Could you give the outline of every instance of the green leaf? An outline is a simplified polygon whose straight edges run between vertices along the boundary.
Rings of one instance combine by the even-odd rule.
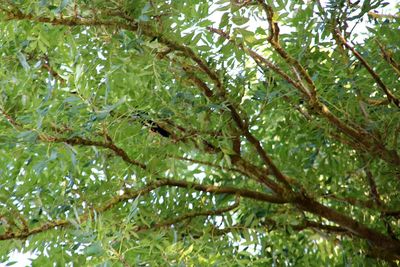
[[[249,20],[249,19],[244,17],[238,16],[233,16],[232,19],[233,23],[237,24],[235,25],[239,25],[239,26],[244,24],[248,22]]]
[[[96,241],[96,242],[92,244],[87,247],[86,247],[84,251],[85,255],[90,256],[98,256],[103,255],[105,251],[104,250],[102,247],[100,242]]]
[[[20,52],[17,52],[17,57],[19,61],[22,66],[26,71],[31,69],[30,68],[30,67],[27,61],[26,62],[26,58],[24,54]]]
[[[17,135],[17,138],[21,140],[21,141],[30,142],[34,142],[36,141],[38,137],[38,133],[35,131],[24,131],[26,132],[22,132]]]

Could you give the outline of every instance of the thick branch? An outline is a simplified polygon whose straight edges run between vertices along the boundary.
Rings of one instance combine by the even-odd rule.
[[[355,207],[358,207],[364,209],[368,209],[377,211],[381,213],[385,216],[390,216],[397,217],[397,219],[400,215],[400,210],[394,210],[388,209],[382,202],[379,207],[376,204],[373,200],[364,200],[348,197],[339,197],[332,195],[327,195],[323,197],[329,199],[331,199],[340,202],[349,204]]]
[[[383,256],[387,257],[391,257],[393,259],[400,259],[400,242],[389,237],[375,230],[368,227],[346,215],[342,214],[335,210],[321,204],[314,200],[304,197],[297,200],[296,203],[302,210],[307,211],[320,216],[333,222],[348,230],[354,234],[364,239],[369,240],[375,249],[381,251]]]

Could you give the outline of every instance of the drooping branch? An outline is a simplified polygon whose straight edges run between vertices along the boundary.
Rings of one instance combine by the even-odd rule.
[[[122,149],[109,140],[105,141],[96,141],[87,139],[80,137],[66,138],[54,137],[45,135],[41,134],[43,135],[39,135],[39,137],[42,141],[46,142],[57,143],[65,143],[70,145],[93,146],[105,148],[112,150],[116,155],[120,157],[126,162],[139,167],[142,169],[146,169],[146,165],[138,161],[131,159],[124,149]]]
[[[65,143],[70,145],[93,146],[100,147],[112,150],[117,156],[121,157],[124,161],[128,163],[139,167],[142,169],[147,169],[146,165],[138,161],[131,159],[124,149],[122,149],[115,144],[110,137],[106,138],[106,141],[96,141],[79,137],[74,137],[70,138],[49,136],[45,134],[38,134],[38,138],[43,142],[56,143]],[[0,112],[13,127],[21,131],[26,129],[19,123],[10,115],[2,108],[0,108]],[[60,128],[55,130],[60,131]]]
[[[249,199],[270,203],[281,204],[289,202],[282,198],[251,190],[233,187],[222,187],[210,185],[205,185],[191,182],[162,178],[150,183],[141,189],[133,190],[126,190],[122,195],[118,195],[91,211],[79,216],[79,222],[83,223],[89,220],[94,212],[99,213],[103,213],[117,206],[117,205],[130,199],[134,199],[140,196],[143,196],[156,189],[162,187],[177,187],[186,189],[214,194],[226,194]],[[9,231],[4,234],[0,235],[0,240],[19,239],[23,239],[35,234],[36,234],[61,227],[70,227],[74,225],[69,219],[64,219],[62,220],[56,220],[45,223],[40,226],[19,232],[13,232]],[[209,212],[199,214],[198,216],[204,214],[204,216],[209,215],[209,216],[213,215],[212,211],[207,211]],[[232,206],[221,210],[223,212],[236,208]],[[188,219],[190,216],[186,216]]]

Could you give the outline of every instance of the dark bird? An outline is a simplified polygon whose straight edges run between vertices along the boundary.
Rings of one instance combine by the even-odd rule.
[[[164,137],[168,138],[171,137],[171,133],[167,130],[154,121],[148,118],[148,114],[144,112],[140,112],[140,111],[132,115],[132,118],[139,120],[144,126],[149,128],[152,132],[159,134]]]
[[[164,137],[169,138],[171,135],[171,133],[165,129],[163,128],[155,122],[151,120],[147,120],[146,123],[151,131],[159,134]]]

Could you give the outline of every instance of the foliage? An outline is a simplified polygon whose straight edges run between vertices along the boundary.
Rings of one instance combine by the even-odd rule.
[[[7,0],[0,3],[1,58],[0,67],[0,261],[7,262],[11,251],[29,252],[36,256],[32,265],[171,266],[355,266],[400,264],[400,158],[399,153],[400,109],[400,20],[394,7],[390,15],[378,12],[387,4],[381,0],[348,1],[256,0],[229,1],[89,0]]]

